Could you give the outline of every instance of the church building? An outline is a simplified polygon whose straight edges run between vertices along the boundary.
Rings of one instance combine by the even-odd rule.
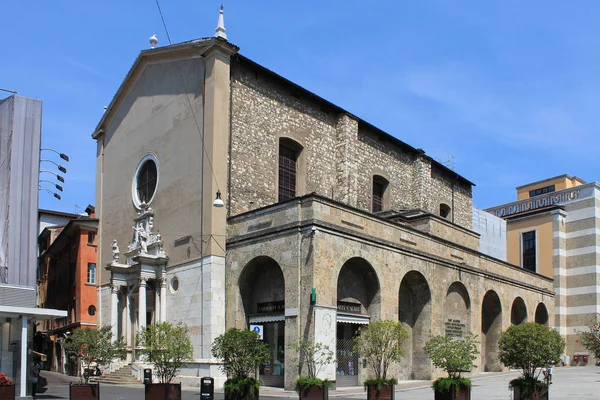
[[[259,367],[261,385],[292,387],[298,373],[295,353],[289,345],[311,338],[334,349],[337,359],[322,372],[322,377],[336,381],[337,386],[360,386],[368,373],[352,348],[352,338],[360,327],[380,318],[401,321],[409,332],[404,359],[392,373],[399,379],[428,379],[437,374],[422,348],[431,334],[461,335],[469,331],[480,335],[481,354],[476,372],[503,370],[496,353],[499,334],[510,325],[531,321],[554,325],[554,280],[479,252],[479,235],[472,231],[472,182],[417,149],[240,54],[239,48],[227,40],[221,10],[216,36],[162,47],[154,47],[141,51],[93,133],[97,146],[96,204],[99,221],[99,322],[113,327],[114,337],[126,337],[129,362],[139,377],[145,364],[136,353],[135,334],[144,326],[158,321],[186,322],[194,348],[194,359],[180,371],[179,381],[197,385],[198,377],[214,376],[219,387],[225,380],[210,349],[214,339],[230,327],[258,330],[269,349],[271,359]]]

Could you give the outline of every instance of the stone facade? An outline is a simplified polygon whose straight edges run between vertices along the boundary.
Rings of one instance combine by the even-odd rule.
[[[386,209],[419,209],[438,215],[442,203],[451,207],[450,220],[466,228],[471,229],[472,213],[472,190],[469,182],[426,156],[423,151],[414,149],[348,113],[239,56],[232,65],[231,102],[231,131],[230,216],[277,202],[278,147],[280,138],[290,138],[302,147],[299,169],[300,182],[297,195],[316,193],[370,212],[373,175],[383,176],[389,183],[389,200]]]

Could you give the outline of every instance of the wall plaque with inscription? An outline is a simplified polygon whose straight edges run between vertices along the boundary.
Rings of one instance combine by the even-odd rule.
[[[462,321],[458,319],[448,319],[445,323],[445,335],[449,337],[463,337],[466,329],[466,325]]]

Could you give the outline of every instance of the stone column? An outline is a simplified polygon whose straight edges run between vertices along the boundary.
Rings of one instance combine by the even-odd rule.
[[[113,341],[117,340],[118,332],[118,320],[117,322],[118,314],[118,289],[119,287],[113,284],[111,287],[111,323],[112,339]]]
[[[146,325],[146,290],[147,278],[140,278],[139,282],[138,299],[138,325],[140,332]]]
[[[161,321],[160,304],[159,289],[160,283],[160,279],[156,279],[155,281],[155,285],[154,306],[154,323],[157,323]]]
[[[166,306],[167,286],[167,282],[165,274],[164,273],[160,281],[160,322],[166,322]]]
[[[129,288],[128,286],[125,295],[124,293],[125,298],[124,321],[124,332],[127,349],[131,349],[132,345],[132,337],[133,325],[134,321],[132,320],[131,313],[131,300],[129,294]],[[127,357],[127,362],[131,362],[132,360],[130,352],[128,350]]]
[[[29,382],[27,378],[30,367],[28,364],[27,359],[28,341],[27,343],[28,331],[28,318],[25,316],[21,316],[21,342],[20,357],[21,361],[20,378],[20,397],[26,397],[26,389]]]

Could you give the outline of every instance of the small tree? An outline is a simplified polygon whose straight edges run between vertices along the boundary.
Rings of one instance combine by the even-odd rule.
[[[506,367],[520,370],[523,376],[510,382],[510,387],[520,386],[524,397],[530,396],[535,392],[546,389],[546,385],[538,379],[542,368],[550,362],[558,362],[566,344],[558,332],[544,325],[531,322],[511,326],[502,334],[498,343],[500,360]]]
[[[396,322],[389,320],[380,320],[371,323],[365,327],[361,327],[354,339],[354,349],[366,362],[373,370],[375,374],[375,380],[367,380],[364,385],[369,385],[374,384],[378,386],[387,385],[398,383],[395,379],[387,379],[387,373],[390,365],[399,362],[404,354],[402,346],[408,336],[406,329],[402,326],[401,322]]]
[[[66,352],[75,356],[81,360],[83,365],[84,371],[89,370],[91,365],[95,363],[98,368],[102,365],[104,365],[115,359],[123,359],[125,356],[125,344],[122,338],[114,342],[112,340],[112,331],[110,326],[106,326],[99,329],[81,328],[74,330],[72,335],[65,341],[64,346]],[[88,384],[89,375],[84,372],[83,377]]]
[[[296,382],[296,391],[299,392],[304,388],[312,386],[329,386],[329,381],[317,378],[317,375],[328,365],[334,361],[334,353],[329,347],[319,342],[315,343],[304,339],[301,343],[290,345],[291,348],[298,352],[298,361],[299,377]],[[302,376],[303,366],[306,366],[306,376]]]
[[[259,365],[269,359],[269,354],[267,346],[260,339],[256,332],[249,330],[240,330],[235,328],[231,328],[214,340],[211,350],[214,357],[221,359],[225,362],[221,367],[223,371],[229,378],[225,383],[226,399],[237,399],[242,398],[249,394],[254,397],[258,394],[259,385],[258,381],[249,377]]]
[[[600,323],[595,322],[588,325],[588,330],[584,332],[579,332],[580,336],[579,341],[583,347],[594,355],[596,359],[600,359]]]
[[[472,370],[476,358],[479,353],[477,346],[478,342],[475,335],[468,333],[461,337],[453,337],[438,335],[429,339],[424,346],[424,350],[431,359],[434,366],[443,370],[448,374],[448,378],[440,378],[435,381],[433,386],[436,391],[443,392],[448,392],[453,385],[458,391],[461,386],[471,387],[471,383],[470,379],[461,377],[461,373]]]
[[[155,324],[149,325],[142,330],[137,336],[137,343],[140,353],[147,356],[153,364],[156,373],[161,383],[170,383],[184,363],[192,360],[193,353],[193,349],[190,338],[188,336],[188,327],[180,322],[176,325],[168,322],[162,322]]]

